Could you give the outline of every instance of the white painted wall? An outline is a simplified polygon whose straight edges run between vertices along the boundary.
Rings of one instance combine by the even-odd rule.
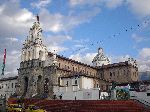
[[[81,76],[82,77],[77,78],[79,77],[67,78],[62,78],[61,81],[60,80],[62,86],[67,86],[67,81],[68,83],[68,87],[65,89],[68,91],[73,91],[76,89],[74,88],[83,89],[90,89],[94,87],[93,82],[94,84],[93,79],[94,78],[90,78]],[[77,81],[77,86],[75,83],[76,79]]]
[[[78,100],[95,100],[99,99],[99,88],[92,88],[94,87],[93,84],[93,78],[89,78],[82,76],[81,77],[77,78],[79,77],[74,78],[76,77],[70,78],[62,78],[61,81],[60,80],[62,86],[65,86],[63,87],[54,87],[54,95],[55,93],[58,98],[59,98],[60,95],[62,95],[62,99],[67,100],[74,100],[76,96],[77,101]],[[77,80],[77,85],[75,85],[75,80]],[[66,85],[67,83],[68,81],[68,86]],[[106,93],[105,95],[107,96]]]
[[[59,96],[62,95],[62,100],[75,100],[75,96],[76,98],[76,100],[98,100],[99,98],[99,89],[82,89],[74,91],[69,91],[67,92],[63,91],[55,93],[57,98],[59,99]]]
[[[85,77],[81,77],[82,81],[82,88],[86,89],[90,89],[94,87],[93,83],[94,85],[94,83],[92,78]]]
[[[11,95],[15,93],[16,87],[15,86],[17,82],[17,79],[9,80],[9,79],[4,81],[0,81],[0,89],[1,87],[0,92],[0,97],[3,96],[1,97],[5,97],[5,95],[7,100]],[[13,86],[12,88],[12,84],[13,82]]]

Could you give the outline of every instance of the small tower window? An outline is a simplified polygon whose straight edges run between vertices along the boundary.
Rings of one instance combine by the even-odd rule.
[[[28,57],[29,61],[31,56],[30,51],[28,51]]]
[[[34,59],[34,48],[32,54],[32,59]]]
[[[13,82],[12,84],[12,89],[13,87]]]
[[[39,51],[39,59],[42,60],[43,54],[43,52],[41,51]]]
[[[110,71],[110,77],[112,77],[112,73]]]
[[[75,80],[75,85],[77,85],[77,80]]]
[[[41,67],[41,62],[39,62],[39,67]]]

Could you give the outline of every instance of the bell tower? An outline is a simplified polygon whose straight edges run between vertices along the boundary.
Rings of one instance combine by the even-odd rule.
[[[24,43],[23,44],[22,52],[21,56],[21,60],[22,62],[27,61],[34,59],[38,59],[42,61],[44,61],[46,57],[47,53],[47,51],[46,46],[43,45],[42,38],[43,37],[42,34],[42,29],[40,25],[39,18],[38,14],[36,17],[36,21],[34,22],[32,27],[30,28],[29,33],[29,34],[26,39]]]

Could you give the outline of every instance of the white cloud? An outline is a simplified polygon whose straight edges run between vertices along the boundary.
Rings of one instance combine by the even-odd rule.
[[[72,39],[72,37],[68,35],[51,35],[46,38],[45,39],[45,43],[48,49],[48,51],[53,52],[54,52],[54,49],[57,53],[60,52],[68,50],[68,48],[63,46],[62,44],[66,41],[71,41]]]
[[[145,16],[149,16],[150,14],[150,0],[127,0],[127,2],[130,8],[134,13],[139,15],[143,17]]]
[[[134,33],[133,33],[131,37],[132,38],[138,43],[143,41],[144,39],[144,37],[142,37]]]
[[[70,0],[69,3],[71,7],[80,6],[87,5],[91,5],[92,6],[97,5],[103,1],[101,0]]]
[[[91,7],[96,6],[104,5],[108,8],[112,8],[110,9],[116,8],[120,6],[124,5],[128,6],[131,11],[136,14],[142,17],[149,16],[150,14],[150,8],[149,3],[150,5],[150,0],[70,0],[69,3],[71,7],[84,6],[93,6]]]
[[[78,44],[82,44],[86,43],[90,41],[89,39],[81,39],[77,40],[74,40],[74,42]]]
[[[122,5],[124,1],[125,0],[106,0],[105,2],[107,7],[110,8],[116,8]]]
[[[16,38],[10,37],[11,38],[6,38],[7,40],[11,40],[9,41],[15,42],[20,41]]]
[[[109,58],[112,63],[116,63],[123,62],[127,61],[130,56],[131,55],[126,54],[128,55],[122,56],[109,56]]]
[[[85,45],[77,44],[75,45],[74,46],[74,47],[79,48],[83,48],[84,46]]]
[[[42,24],[43,29],[46,31],[58,32],[63,30],[64,28],[63,29],[64,24],[63,26],[63,21],[65,17],[62,15],[58,13],[52,14],[47,10],[46,9],[42,9],[39,14],[40,18],[41,16],[40,20]]]
[[[0,10],[1,8],[0,14],[1,18],[0,16],[0,22],[1,20],[0,25],[0,38],[5,37],[9,37],[24,36],[27,31],[27,30],[31,25],[33,21],[34,17],[32,13],[33,12],[31,12],[25,8],[21,9],[18,1],[14,2],[16,1],[11,2],[11,1],[9,2],[5,2],[0,5]]]
[[[137,58],[134,59],[137,60],[138,68],[138,69],[141,73],[141,71],[146,71],[150,70],[150,48],[142,48],[144,49],[140,50],[138,55]],[[129,57],[132,57],[128,55],[124,55],[126,56],[117,56],[109,58],[111,59],[112,62],[113,60],[113,64],[115,61],[115,63],[127,61]]]
[[[82,62],[86,64],[92,65],[92,61],[94,57],[95,57],[97,53],[87,53],[83,55],[78,53],[73,55],[72,55],[68,58],[74,59],[74,60]]]
[[[100,12],[100,9],[96,7],[97,8],[94,8],[89,11],[82,11],[79,13],[77,13],[65,16],[59,13],[51,14],[48,10],[44,9],[41,10],[39,15],[41,18],[40,20],[42,24],[43,28],[45,31],[49,31],[57,33],[63,31],[67,31],[83,23],[87,23],[88,22]],[[47,18],[44,18],[45,17]]]
[[[144,61],[140,60],[138,63],[139,71],[142,72],[149,71],[150,69],[150,63],[149,65],[150,61],[150,60],[148,61]]]
[[[5,8],[5,5],[1,5],[0,9],[0,13],[1,15],[4,10]]]
[[[19,68],[20,58],[20,51],[17,51],[16,50],[9,52],[10,51],[7,52],[6,57],[5,73],[5,74],[10,77],[11,76],[17,75],[17,68]],[[3,54],[1,54],[0,59],[1,61],[3,58]]]
[[[43,8],[47,6],[51,3],[51,0],[40,0],[37,2],[38,1],[31,3],[32,8],[33,7],[40,8]]]
[[[68,50],[68,48],[57,44],[55,46],[54,44],[52,45],[47,46],[48,51],[57,53]]]
[[[72,40],[72,37],[68,35],[48,35],[50,36],[46,36],[48,37],[44,39],[46,44],[46,45],[55,44],[62,44],[63,42]]]
[[[33,18],[33,14],[26,9],[22,9],[22,11],[18,13],[15,17],[15,20],[18,22],[27,22],[29,20]]]
[[[143,48],[139,53],[139,54],[141,58],[145,58],[148,59],[149,58],[150,60],[150,48]]]
[[[141,72],[142,71],[146,71],[150,70],[150,48],[144,48],[140,50],[138,56],[134,59],[137,60],[138,68],[140,69],[137,69]],[[123,56],[116,56],[110,57],[111,61],[114,63],[122,62],[127,61],[129,57],[132,58],[130,55],[127,55]]]
[[[22,8],[21,9],[19,0],[8,0],[10,1],[5,1],[0,3],[0,24],[0,43],[1,41],[0,48],[1,48],[0,53],[0,62],[2,65],[3,55],[3,51],[6,47],[7,52],[6,61],[6,67],[5,72],[9,77],[15,75],[17,75],[17,68],[19,67],[21,48],[21,41],[23,36],[27,35],[27,33],[32,24],[34,20],[34,18],[33,14],[29,10],[25,8]]]

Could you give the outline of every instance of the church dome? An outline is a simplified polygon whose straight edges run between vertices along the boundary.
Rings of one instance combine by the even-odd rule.
[[[110,62],[108,58],[108,57],[105,56],[103,50],[103,48],[98,48],[98,53],[94,58],[92,62],[94,66],[100,66],[109,64]]]

